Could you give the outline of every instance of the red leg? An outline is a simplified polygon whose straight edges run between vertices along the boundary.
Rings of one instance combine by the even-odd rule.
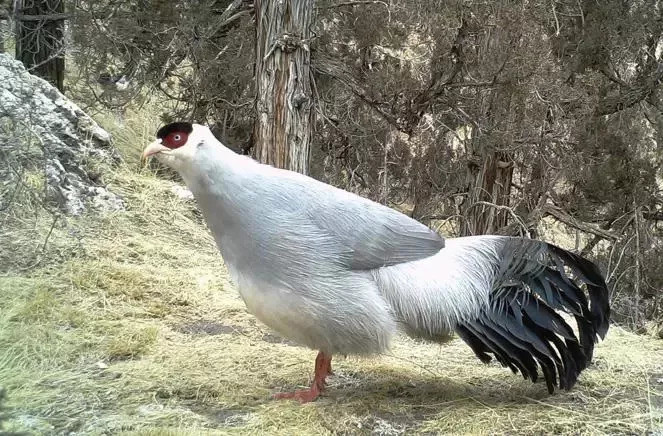
[[[324,353],[321,350],[316,357],[314,379],[309,389],[299,390],[292,392],[286,392],[274,394],[274,398],[279,399],[296,399],[302,403],[314,401],[324,389],[326,382],[326,377],[331,374],[331,362],[332,356]]]

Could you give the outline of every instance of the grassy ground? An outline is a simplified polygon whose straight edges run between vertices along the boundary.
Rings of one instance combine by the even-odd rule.
[[[236,292],[228,282],[223,263],[193,204],[172,193],[173,183],[159,179],[138,165],[139,148],[153,130],[129,124],[122,130],[126,163],[107,178],[109,185],[124,196],[129,210],[112,215],[60,222],[52,230],[50,216],[15,208],[4,224],[11,223],[11,237],[37,253],[29,260],[16,259],[0,278],[0,383],[8,393],[6,431],[25,431],[32,434],[121,434],[146,435],[267,434],[396,434],[407,433],[504,434],[642,434],[663,429],[663,342],[612,327],[607,340],[597,347],[595,364],[582,375],[574,390],[549,396],[543,384],[532,385],[497,365],[482,365],[458,339],[442,347],[400,338],[388,355],[368,360],[337,358],[327,394],[314,404],[270,400],[271,393],[308,384],[315,352],[285,343],[249,315]]]

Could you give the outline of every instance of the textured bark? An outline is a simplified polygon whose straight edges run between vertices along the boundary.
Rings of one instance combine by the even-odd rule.
[[[65,64],[64,51],[64,22],[66,17],[64,13],[65,9],[64,0],[21,0],[15,12],[16,23],[16,58],[22,62],[30,72],[46,80],[63,92]]]
[[[663,64],[658,64],[648,76],[642,75],[637,80],[635,85],[631,86],[626,85],[621,87],[619,94],[603,98],[596,107],[595,115],[600,116],[609,115],[631,107],[649,98],[660,85],[663,75]]]
[[[482,129],[473,130],[472,140],[467,143],[469,160],[466,173],[467,187],[467,197],[461,206],[461,213],[464,217],[461,228],[462,235],[494,234],[507,225],[511,219],[515,219],[515,214],[510,208],[511,189],[514,167],[513,157],[509,151],[510,138],[485,135],[481,130],[504,131],[517,128],[511,120],[521,118],[514,114],[519,106],[515,88],[504,86],[490,88],[476,94],[480,96],[481,110],[478,121]],[[478,58],[482,61],[492,58],[490,47],[505,47],[508,36],[503,29],[496,29],[485,35],[479,43]],[[455,51],[461,64],[465,62],[462,49],[464,38],[460,31],[455,44],[460,47]]]
[[[0,53],[5,53],[6,49],[5,40],[9,39],[11,33],[11,29],[9,24],[9,20],[11,5],[11,0],[0,0]]]
[[[256,95],[255,111],[256,115],[253,138],[254,145],[253,152],[255,158],[264,163],[306,174],[309,169],[309,155],[313,117],[313,110],[310,73],[310,51],[309,46],[310,30],[314,9],[314,0],[255,0],[256,34],[256,63],[255,67]]]
[[[463,203],[464,217],[461,233],[464,236],[471,235],[494,234],[509,223],[510,213],[505,208],[509,206],[513,169],[513,165],[510,158],[506,153],[489,151],[481,158],[481,163],[470,163],[468,174],[468,199]]]

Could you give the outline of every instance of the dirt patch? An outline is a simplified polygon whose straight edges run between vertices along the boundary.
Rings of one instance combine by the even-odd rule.
[[[430,415],[419,413],[378,412],[378,413],[363,417],[358,423],[358,427],[364,431],[369,431],[373,435],[378,435],[393,436],[410,433],[416,429],[420,423],[427,419]]]
[[[391,421],[375,416],[367,416],[357,420],[356,425],[361,432],[368,432],[372,435],[389,436],[397,436],[405,433],[408,428],[409,427],[404,424]]]
[[[210,321],[201,320],[183,324],[176,328],[176,330],[182,333],[196,335],[216,335],[231,334],[229,335],[245,334],[247,330],[239,326],[226,325],[218,322]]]
[[[274,344],[281,344],[292,345],[296,346],[297,344],[292,341],[288,340],[277,335],[271,334],[272,333],[267,333],[263,335],[261,339],[266,342]]]
[[[251,414],[243,410],[228,408],[230,409],[225,409],[203,408],[195,407],[190,410],[208,419],[215,424],[226,428],[239,427],[245,425],[247,421],[251,418]]]

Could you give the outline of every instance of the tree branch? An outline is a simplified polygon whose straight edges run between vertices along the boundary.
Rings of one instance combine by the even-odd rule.
[[[513,208],[506,205],[500,205],[486,201],[476,201],[467,209],[468,211],[472,208],[481,205],[490,207],[494,208],[499,211],[507,211],[511,215],[514,220],[520,227],[523,232],[529,239],[530,233],[528,225],[524,222],[520,216],[515,212]]]
[[[637,80],[637,84],[631,87],[625,87],[624,91],[615,96],[610,96],[602,99],[597,106],[595,113],[598,116],[609,115],[631,107],[648,98],[659,85],[663,79],[663,63],[657,65],[655,70],[650,73],[649,77],[644,77]]]
[[[315,62],[311,64],[314,71],[320,74],[329,76],[333,78],[350,89],[350,91],[358,97],[374,110],[390,124],[401,131],[401,126],[397,117],[392,113],[384,109],[382,104],[369,96],[364,88],[360,85],[358,81],[346,68],[344,64],[329,57],[325,56],[320,52],[315,51],[311,56],[315,55]]]
[[[73,18],[73,14],[69,13],[55,13],[53,14],[27,15],[23,14],[17,14],[13,17],[18,21],[56,21],[65,20]]]
[[[209,35],[214,35],[243,16],[251,14],[253,11],[253,5],[250,1],[244,0],[235,0],[226,7],[223,13],[219,16],[217,25],[213,27]]]
[[[545,215],[548,215],[569,226],[582,231],[588,233],[601,237],[605,239],[615,240],[619,239],[620,236],[608,230],[603,229],[594,224],[583,222],[578,220],[567,213],[560,208],[552,204],[548,203],[543,206],[543,211]]]
[[[389,5],[385,1],[373,0],[362,0],[358,1],[350,1],[333,4],[326,6],[319,6],[315,9],[329,9],[341,7],[352,7],[360,5],[366,5],[379,4],[384,6],[389,10]]]

